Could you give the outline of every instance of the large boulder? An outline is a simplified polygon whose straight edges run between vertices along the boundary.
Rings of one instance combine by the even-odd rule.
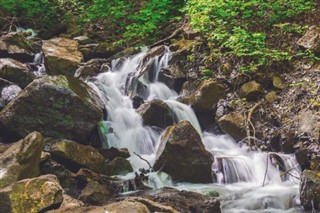
[[[231,113],[230,113],[221,117],[218,121],[218,123],[220,127],[224,132],[228,134],[237,141],[239,141],[245,138],[246,137],[245,124],[245,120],[244,116],[241,113],[233,112]]]
[[[192,107],[193,108],[199,111],[211,111],[213,106],[218,103],[219,99],[223,99],[225,95],[225,89],[223,85],[217,82],[217,80],[213,79],[209,79],[201,82],[201,83],[192,93],[188,98],[188,102]]]
[[[79,51],[83,54],[84,58],[86,61],[94,58],[109,58],[118,52],[122,50],[121,48],[116,45],[110,43],[104,42],[102,42],[98,44],[92,44],[80,45],[79,47]]]
[[[102,111],[100,107],[101,105],[94,91],[82,81],[66,76],[48,76],[35,80],[30,84],[12,101],[0,112],[0,132],[5,137],[8,130],[16,133],[21,136],[25,136],[32,131],[38,131],[47,136],[58,138],[65,138],[81,142],[86,143],[89,136],[96,126],[97,122],[102,119],[103,115]]]
[[[22,88],[26,87],[28,84],[32,82],[33,78],[31,74],[28,70],[26,65],[20,62],[13,59],[7,58],[1,58],[0,61],[0,78],[2,78],[12,82],[16,84]]]
[[[64,38],[54,38],[52,39],[43,41],[42,49],[44,54],[44,58],[46,70],[49,75],[57,75],[62,74],[67,75],[74,76],[76,70],[78,66],[83,60],[82,54],[78,50],[78,43],[77,41]]]
[[[320,210],[320,172],[318,171],[304,170],[302,174],[300,185],[300,197],[301,203],[306,210],[312,210],[313,208],[316,210]]]
[[[13,83],[1,78],[0,79],[0,109],[4,108],[7,104],[17,96],[23,90],[17,85],[13,84]]]
[[[0,37],[0,58],[12,58],[18,60],[22,62],[32,62],[37,51],[35,47],[31,41],[26,38],[26,33],[20,32],[12,32]]]
[[[240,97],[245,98],[249,101],[252,101],[257,99],[259,95],[261,95],[263,93],[262,86],[258,83],[255,81],[251,81],[246,83],[245,83],[241,86],[240,91]]]
[[[25,178],[29,178],[36,177],[39,173],[39,164],[41,153],[43,146],[43,138],[41,134],[37,132],[31,133],[23,139],[17,142],[4,151],[0,156],[0,188],[3,188],[17,181]]]
[[[172,111],[167,104],[160,100],[156,99],[148,103],[141,105],[137,111],[141,116],[145,125],[153,126],[157,126],[161,128],[165,128],[168,126],[173,124],[174,120],[174,115]]]
[[[159,170],[160,169],[164,172],[168,173],[172,178],[174,180],[184,181],[198,183],[207,183],[212,182],[211,169],[212,162],[212,158],[210,153],[206,151],[204,146],[202,143],[200,136],[193,126],[187,121],[182,121],[177,124],[167,127],[163,134],[162,133],[160,144],[156,154],[156,162],[153,169]]]
[[[1,190],[0,191],[0,200],[1,212],[11,213],[10,212],[17,213],[15,212],[24,213],[33,213],[44,212],[53,208],[57,208],[61,204],[63,200],[63,191],[61,187],[57,178],[53,175],[46,175],[35,178],[22,180],[11,185]]]
[[[305,34],[305,35],[298,40],[297,44],[300,46],[304,48],[309,49],[314,52],[320,54],[320,26],[311,26]]]
[[[166,188],[161,190],[161,192],[156,194],[156,195],[149,196],[148,198],[156,202],[158,202],[164,205],[172,206],[180,212],[187,212],[216,213],[220,213],[221,211],[220,207],[220,203],[217,199],[197,193],[188,191],[180,191],[176,189],[170,188]]]
[[[73,141],[67,140],[63,140],[52,145],[50,149],[50,153],[52,154],[52,157],[72,171],[76,172],[82,167],[84,167],[99,173],[104,173],[107,165],[105,158],[99,153],[99,151],[88,145],[83,145]]]

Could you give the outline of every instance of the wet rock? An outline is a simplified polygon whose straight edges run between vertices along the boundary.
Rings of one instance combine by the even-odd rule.
[[[112,161],[108,163],[106,170],[104,173],[110,175],[116,175],[125,174],[133,171],[133,169],[129,161],[125,159],[120,157],[116,157],[116,158],[112,160]]]
[[[86,144],[88,138],[95,127],[97,122],[102,119],[103,114],[100,105],[101,105],[94,91],[83,82],[74,78],[63,76],[48,76],[35,80],[30,84],[12,101],[0,113],[0,132],[5,138],[8,130],[24,136],[33,131],[38,131],[47,136],[58,138],[65,138],[81,142]]]
[[[115,45],[105,42],[101,42],[103,43],[96,44],[92,44],[80,45],[79,47],[79,51],[83,54],[84,58],[86,61],[94,58],[109,58],[113,55],[121,50],[120,48]]]
[[[20,62],[13,59],[7,58],[0,58],[0,78],[2,78],[12,82],[16,84],[22,88],[26,87],[33,79],[33,77],[29,71],[28,73],[27,67],[26,65]]]
[[[11,185],[1,190],[0,191],[0,201],[1,211],[6,212],[32,213],[43,212],[51,209],[56,208],[62,203],[63,199],[63,191],[61,187],[57,178],[53,175],[46,175],[35,178],[22,180]]]
[[[78,50],[78,43],[77,41],[64,38],[54,38],[52,39],[43,41],[42,52],[43,50],[46,70],[49,75],[57,75],[62,74],[66,75],[73,76],[78,66],[83,60],[83,56]]]
[[[41,134],[37,132],[31,133],[23,139],[17,142],[4,151],[0,156],[0,183],[1,189],[19,180],[26,178],[36,177],[39,173],[39,164],[41,153],[43,146],[43,138]]]
[[[32,42],[26,38],[28,34],[21,32],[12,32],[0,37],[0,58],[12,58],[18,60],[22,62],[32,62],[35,55],[37,51]]]
[[[300,198],[302,206],[307,210],[312,210],[313,208],[316,210],[320,210],[320,172],[318,171],[304,170],[302,174],[300,185]]]
[[[222,116],[218,121],[218,123],[220,127],[224,132],[228,134],[237,141],[239,141],[245,138],[246,136],[245,127],[244,125],[245,119],[241,113],[232,112],[232,113]]]
[[[319,53],[320,55],[320,27],[318,26],[311,26],[305,34],[305,35],[298,40],[297,44],[302,47],[306,49],[308,49],[316,53]]]
[[[82,167],[87,168],[99,173],[104,173],[107,165],[105,158],[95,149],[88,145],[83,145],[73,141],[67,140],[63,140],[52,145],[50,152],[55,159],[62,164],[72,171],[76,172]]]
[[[214,198],[203,195],[198,193],[187,191],[180,191],[176,189],[169,188],[165,188],[159,193],[153,196],[147,198],[160,203],[166,205],[174,207],[176,209],[181,212],[208,213],[219,213],[221,212],[220,207],[220,202]]]
[[[143,98],[139,97],[141,96],[136,95],[132,97],[132,101],[133,107],[134,109],[138,109],[144,102]]]
[[[205,183],[212,182],[211,171],[211,165],[212,163],[211,154],[205,150],[204,146],[198,133],[191,124],[187,121],[182,121],[177,124],[167,127],[163,133],[161,137],[161,141],[156,156],[157,159],[153,169],[157,170],[161,169],[161,171],[168,173],[172,178],[174,180],[184,181],[198,183]]]
[[[240,89],[240,97],[245,98],[249,101],[252,101],[257,99],[259,95],[261,95],[263,91],[262,90],[262,86],[258,83],[255,81],[250,81],[252,82],[248,82],[242,85]]]
[[[90,181],[82,191],[78,199],[82,201],[87,204],[94,205],[102,205],[106,203],[111,197],[110,193],[106,185],[100,184],[100,183],[96,181],[92,181],[91,183]]]
[[[130,154],[127,148],[118,148],[112,147],[108,149],[102,149],[98,151],[105,157],[103,158],[105,158],[110,161],[111,161],[117,157],[125,158],[129,158],[130,156]]]
[[[108,70],[103,70],[103,65],[108,61],[105,59],[91,59],[83,65],[78,68],[75,73],[74,77],[76,78],[80,77],[95,76],[102,72],[106,71]]]
[[[308,148],[303,146],[301,146],[295,153],[296,159],[302,169],[305,169],[309,167],[309,161],[308,152]]]
[[[170,88],[174,90],[178,93],[181,91],[183,84],[186,80],[185,74],[183,72],[178,65],[171,65],[165,68],[160,71],[158,79],[159,81],[164,83],[165,84]]]
[[[211,111],[213,106],[218,103],[219,99],[223,99],[225,95],[225,89],[223,85],[219,83],[214,79],[209,79],[201,82],[201,84],[194,91],[189,97],[189,103],[192,107],[193,108],[200,111]]]
[[[170,108],[169,108],[167,104],[160,100],[156,99],[148,103],[141,105],[137,111],[141,116],[145,125],[153,126],[157,126],[161,128],[165,128],[170,125],[173,124],[174,120],[174,115]]]

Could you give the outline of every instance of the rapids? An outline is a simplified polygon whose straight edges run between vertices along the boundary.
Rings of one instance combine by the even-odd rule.
[[[215,160],[212,166],[213,184],[172,183],[168,175],[156,172],[148,174],[150,180],[147,184],[155,188],[160,188],[164,186],[169,186],[181,189],[194,191],[206,194],[215,191],[219,192],[222,212],[298,212],[302,211],[299,205],[299,195],[300,169],[294,155],[253,151],[244,145],[240,147],[233,139],[226,135],[215,135],[210,132],[202,132],[196,116],[191,107],[177,101],[178,94],[158,80],[160,70],[169,64],[172,54],[167,46],[163,53],[149,58],[147,50],[125,59],[119,59],[112,61],[108,71],[100,74],[95,78],[88,81],[89,85],[96,90],[103,101],[107,112],[107,117],[100,134],[104,142],[104,147],[128,148],[131,155],[129,159],[135,171],[141,168],[148,168],[148,164],[137,157],[136,153],[149,161],[152,166],[155,162],[155,154],[158,148],[160,135],[163,130],[158,128],[143,125],[142,118],[133,107],[131,97],[138,95],[146,101],[161,99],[171,108],[175,115],[176,122],[183,120],[189,120],[201,136],[206,149],[213,154]],[[135,174],[130,174],[123,178],[131,177]]]

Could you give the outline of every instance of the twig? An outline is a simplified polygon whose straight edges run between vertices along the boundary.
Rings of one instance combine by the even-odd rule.
[[[257,108],[263,103],[261,102],[259,102],[255,104],[249,111],[248,115],[246,119],[246,132],[248,140],[248,142],[251,149],[251,142],[250,127],[252,128],[253,134],[253,140],[254,144],[259,151],[259,148],[256,142],[255,137],[256,131],[254,126],[251,120],[252,115]],[[250,124],[250,126],[248,125]]]
[[[133,153],[140,158],[140,159],[144,161],[149,165],[149,169],[152,171],[154,171],[154,170],[150,163],[145,159],[140,156],[142,155],[140,155],[135,152]]]
[[[267,160],[266,164],[266,168],[263,181],[262,186],[262,188],[265,184],[265,182],[268,170],[269,154],[269,153],[267,153],[266,160]]]

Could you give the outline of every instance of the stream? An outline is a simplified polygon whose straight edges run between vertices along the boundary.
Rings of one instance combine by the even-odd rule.
[[[156,189],[165,186],[174,187],[181,190],[188,190],[210,195],[214,191],[218,191],[222,212],[303,212],[299,199],[300,168],[294,155],[269,152],[251,151],[249,147],[245,145],[240,146],[230,137],[226,135],[216,135],[211,132],[202,132],[196,116],[191,107],[177,101],[179,95],[174,91],[158,80],[160,70],[168,66],[172,53],[166,46],[163,54],[148,57],[148,51],[145,50],[131,57],[113,60],[107,72],[103,73],[92,79],[88,80],[88,84],[95,89],[104,103],[107,113],[107,119],[100,124],[100,136],[104,143],[104,148],[112,147],[121,148],[127,148],[131,154],[130,161],[136,172],[141,168],[149,168],[148,164],[133,153],[136,153],[145,159],[152,165],[156,162],[155,156],[163,129],[151,126],[144,126],[142,118],[134,109],[131,97],[138,94],[146,102],[156,99],[164,101],[174,113],[176,121],[188,120],[200,134],[205,148],[215,157],[212,166],[213,184],[173,183],[168,175],[161,173],[149,173],[149,180],[146,184]],[[131,178],[135,176],[133,172],[121,178]]]

